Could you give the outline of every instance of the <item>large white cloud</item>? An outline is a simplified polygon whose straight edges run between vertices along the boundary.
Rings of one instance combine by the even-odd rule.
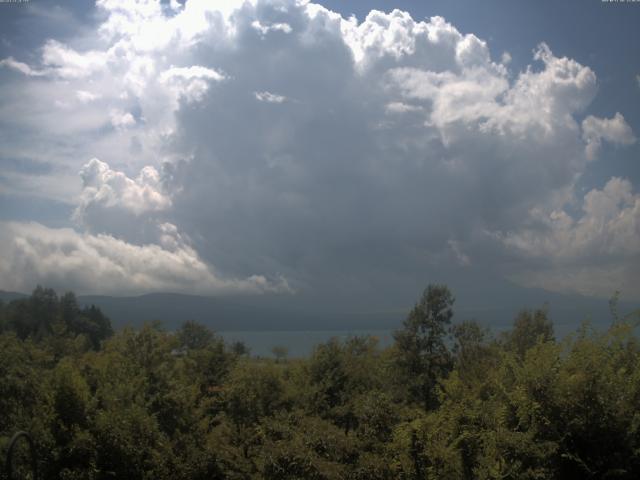
[[[546,212],[537,210],[531,213],[532,225],[515,232],[498,234],[498,238],[507,246],[536,261],[535,268],[529,268],[515,274],[514,278],[527,285],[567,291],[577,291],[586,295],[608,296],[617,290],[622,292],[629,298],[640,298],[640,290],[637,278],[640,261],[640,195],[633,192],[630,181],[619,178],[611,178],[602,190],[593,189],[584,196],[581,216],[575,219],[562,209]]]
[[[629,145],[635,143],[636,139],[631,128],[620,113],[616,113],[612,119],[598,118],[590,115],[582,121],[582,125],[583,137],[587,144],[586,149],[588,158],[593,159],[597,156],[603,140],[616,144]]]
[[[300,0],[268,0],[221,2],[188,1],[186,5],[104,0],[96,3],[105,20],[94,32],[82,33],[68,45],[52,40],[44,44],[39,62],[31,64],[17,57],[1,60],[3,66],[28,80],[6,91],[31,105],[28,113],[8,99],[0,113],[50,147],[50,154],[72,171],[82,170],[83,183],[70,188],[77,226],[91,233],[72,234],[84,240],[109,238],[131,248],[164,252],[162,226],[171,225],[203,266],[214,265],[229,278],[249,278],[256,272],[284,276],[303,288],[365,289],[372,285],[408,283],[447,264],[495,269],[527,283],[525,276],[544,254],[555,259],[571,257],[573,271],[588,266],[594,246],[572,249],[572,244],[603,245],[588,223],[606,222],[612,240],[599,251],[600,269],[618,270],[613,258],[636,258],[635,242],[625,221],[635,218],[632,185],[616,179],[586,199],[583,218],[573,219],[566,205],[575,197],[575,185],[600,153],[602,141],[631,145],[636,138],[619,112],[610,119],[584,115],[597,92],[596,72],[572,59],[556,55],[544,42],[534,49],[530,66],[520,73],[508,69],[508,55],[494,54],[480,37],[463,33],[440,16],[417,22],[406,11],[372,12],[362,21],[348,19],[319,5]],[[600,212],[613,189],[620,194],[615,220]],[[599,294],[610,286],[613,273],[594,276],[603,279]],[[555,281],[541,286],[565,290],[570,283]],[[639,268],[629,267],[625,277],[640,278]],[[535,212],[555,212],[547,223]],[[565,249],[572,254],[550,253]]]
[[[630,181],[619,178],[611,178],[602,190],[593,189],[584,196],[582,207],[582,216],[575,220],[564,210],[553,211],[548,214],[538,211],[533,212],[533,216],[540,224],[538,229],[525,229],[519,232],[507,234],[504,240],[507,245],[517,248],[533,256],[553,258],[572,259],[591,258],[602,256],[640,255],[640,195],[633,193]]]
[[[204,263],[193,249],[183,242],[172,224],[161,224],[161,244],[133,245],[108,235],[80,234],[71,229],[51,229],[36,223],[2,223],[0,230],[0,236],[4,247],[0,262],[0,289],[16,289],[28,292],[36,283],[42,283],[58,288],[74,288],[81,293],[132,294],[154,291],[166,291],[208,294],[241,293],[290,292],[290,288],[284,279],[276,278],[273,282],[257,274],[244,279],[220,278],[211,267]]]
[[[75,214],[81,218],[89,207],[96,204],[100,205],[104,208],[110,208],[119,207],[140,216],[143,212],[164,210],[171,205],[171,200],[161,190],[161,180],[159,172],[152,166],[144,167],[136,179],[130,179],[124,173],[112,170],[109,165],[93,157],[81,170],[80,174],[84,188],[80,204]]]

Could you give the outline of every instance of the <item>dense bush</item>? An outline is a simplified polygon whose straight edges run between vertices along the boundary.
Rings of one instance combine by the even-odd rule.
[[[15,430],[27,430],[34,437],[44,478],[85,479],[456,479],[508,479],[640,478],[640,345],[631,318],[617,320],[607,332],[596,332],[585,327],[558,343],[546,310],[524,311],[516,317],[513,329],[496,338],[472,321],[451,325],[453,298],[444,286],[429,286],[388,349],[381,349],[374,338],[360,337],[318,345],[309,359],[270,359],[248,358],[245,349],[227,345],[204,326],[187,321],[179,332],[167,332],[152,324],[113,333],[107,318],[96,308],[79,308],[73,294],[57,297],[54,291],[38,288],[31,297],[0,306],[0,448],[4,449]]]

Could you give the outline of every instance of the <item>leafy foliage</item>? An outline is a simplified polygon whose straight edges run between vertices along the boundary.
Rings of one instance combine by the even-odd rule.
[[[437,389],[438,381],[445,376],[450,367],[450,356],[445,342],[452,316],[454,299],[448,288],[443,285],[431,285],[424,292],[418,304],[412,309],[404,323],[403,328],[394,334],[397,348],[397,362],[402,379],[410,386],[409,390],[412,398],[422,402],[424,409],[428,410],[437,406]]]
[[[585,325],[573,335],[557,343],[547,310],[523,311],[516,318],[512,329],[496,338],[474,321],[449,325],[453,315],[453,297],[445,286],[430,286],[411,312],[391,347],[382,350],[373,337],[356,337],[319,344],[308,359],[262,359],[249,357],[246,348],[226,344],[205,326],[189,321],[174,334],[151,323],[138,330],[124,329],[112,335],[108,319],[96,308],[79,308],[72,293],[57,297],[54,291],[38,288],[30,298],[0,306],[0,448],[4,449],[15,430],[26,430],[34,436],[44,478],[79,479],[346,479],[353,480],[507,478],[511,479],[638,478],[640,471],[640,342],[635,334],[639,323],[630,316],[618,317],[607,332],[595,332]]]

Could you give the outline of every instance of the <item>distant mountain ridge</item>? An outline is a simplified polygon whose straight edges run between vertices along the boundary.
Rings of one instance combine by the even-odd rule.
[[[283,304],[279,305],[259,297],[209,297],[170,293],[154,293],[134,297],[78,296],[80,304],[94,304],[102,309],[112,320],[115,327],[126,325],[138,325],[145,321],[159,320],[169,329],[177,328],[185,320],[193,320],[207,325],[214,330],[224,331],[249,330],[253,331],[272,330],[337,330],[345,328],[385,328],[398,325],[398,313],[374,313],[369,315],[347,312],[327,312],[309,311]]]
[[[345,308],[326,306],[322,308],[305,308],[288,297],[250,296],[212,297],[172,293],[153,293],[138,296],[124,297],[96,295],[79,295],[78,300],[82,306],[97,305],[111,320],[115,329],[128,325],[135,327],[149,321],[160,321],[168,330],[173,330],[187,320],[193,320],[204,324],[216,331],[277,331],[362,330],[395,329],[400,326],[411,307],[390,309],[372,309],[368,312]],[[467,302],[456,304],[454,321],[474,319],[499,331],[510,324],[520,309],[542,307],[546,301],[550,310],[550,315],[559,334],[574,330],[583,320],[590,319],[595,326],[606,326],[611,320],[608,301],[581,296],[534,292],[531,298],[511,298],[499,307],[474,304]],[[0,300],[7,302],[29,296],[23,293],[0,291]],[[632,302],[619,302],[618,309],[622,315],[638,309],[640,305]]]
[[[0,300],[4,302],[9,302],[13,300],[24,298],[28,297],[30,295],[26,294],[17,292],[7,291],[0,290]]]

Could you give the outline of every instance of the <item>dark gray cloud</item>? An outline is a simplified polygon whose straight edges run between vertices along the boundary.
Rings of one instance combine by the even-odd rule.
[[[31,98],[39,98],[39,86],[51,84],[58,95],[59,113],[36,112],[19,120],[28,125],[53,125],[56,118],[75,115],[70,129],[84,139],[81,150],[93,153],[75,162],[84,182],[74,198],[77,234],[38,230],[41,235],[55,237],[54,246],[69,240],[73,251],[102,252],[102,245],[112,245],[122,255],[155,252],[176,276],[170,281],[149,281],[158,270],[119,258],[104,268],[110,286],[121,282],[113,272],[124,268],[136,289],[178,288],[180,274],[187,290],[203,278],[201,291],[287,291],[361,302],[394,302],[427,280],[461,281],[466,277],[510,278],[524,285],[601,295],[639,275],[638,267],[622,267],[638,256],[636,226],[638,196],[629,182],[607,183],[586,197],[575,192],[575,184],[597,159],[603,144],[634,144],[634,133],[622,116],[610,111],[610,119],[591,116],[582,121],[597,92],[597,76],[588,66],[554,54],[547,44],[532,45],[531,68],[515,73],[478,36],[462,33],[439,16],[419,23],[406,12],[373,12],[360,23],[308,2],[258,0],[226,3],[224,11],[203,2],[192,2],[171,12],[151,2],[127,9],[112,0],[98,4],[106,23],[74,45],[46,42],[40,63],[3,62],[4,68],[28,77]],[[597,245],[599,236],[619,238],[606,248],[569,251],[576,237]],[[32,250],[65,261],[57,246]],[[31,243],[33,227],[10,225]],[[571,273],[570,281],[559,281],[562,269]],[[201,276],[188,275],[190,261]]]

